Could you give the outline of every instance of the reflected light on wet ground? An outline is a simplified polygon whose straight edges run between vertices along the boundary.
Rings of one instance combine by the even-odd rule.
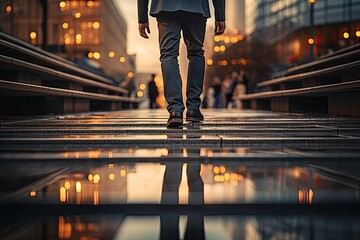
[[[258,239],[356,239],[360,230],[358,226],[360,219],[356,218],[341,216],[328,217],[312,216],[281,216],[277,217],[259,216],[201,216],[202,220],[191,228],[188,226],[194,216],[186,215],[154,215],[150,216],[114,214],[108,214],[106,215],[89,215],[49,216],[32,220],[27,222],[22,231],[19,231],[12,235],[16,239],[26,239],[30,240],[41,239],[103,239],[126,240],[137,240],[194,239],[187,237],[187,234],[196,234],[202,237],[197,239],[217,240]],[[178,238],[170,238],[175,236]]]
[[[2,188],[0,201],[5,203],[9,201],[18,203],[67,204],[104,204],[161,203],[161,198],[164,194],[169,196],[171,204],[187,204],[190,195],[196,196],[197,204],[231,204],[254,203],[295,203],[304,204],[342,202],[360,202],[359,192],[358,175],[339,176],[332,165],[325,166],[302,164],[291,165],[267,164],[256,166],[250,162],[244,165],[224,162],[214,162],[210,163],[194,161],[189,158],[191,154],[220,155],[228,153],[215,153],[211,150],[193,151],[157,149],[157,154],[167,158],[178,155],[186,158],[182,161],[122,163],[117,161],[111,162],[112,157],[106,162],[83,163],[69,164],[65,161],[46,162],[17,161],[6,163],[0,171],[2,180],[8,182],[7,186]],[[98,158],[103,155],[114,157],[115,153],[104,153],[100,151],[65,153],[64,158],[71,157],[79,158],[86,157],[93,159]],[[126,154],[143,156],[147,154],[147,150],[128,149]],[[349,171],[357,172],[356,168]]]
[[[205,110],[206,120],[203,124],[186,124],[183,129],[169,130],[165,126],[168,116],[166,111],[132,111],[71,115],[24,121],[1,122],[0,157],[2,163],[0,170],[0,207],[2,207],[0,239],[79,239],[83,240],[108,239],[197,239],[226,240],[253,239],[357,239],[360,234],[359,204],[360,196],[359,134],[360,124],[359,120],[351,120],[253,111]]]

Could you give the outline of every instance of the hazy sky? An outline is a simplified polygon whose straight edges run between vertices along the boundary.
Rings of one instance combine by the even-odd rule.
[[[137,11],[137,0],[117,0],[119,6],[121,10],[127,21],[128,27],[128,54],[137,54],[137,60],[136,64],[137,68],[137,72],[143,72],[148,73],[153,72],[158,74],[162,74],[161,73],[159,58],[160,56],[158,46],[158,33],[157,26],[155,18],[149,16],[150,28],[151,32],[150,39],[144,39],[138,34]],[[208,26],[213,25],[213,17],[208,22]],[[212,4],[210,4],[210,7],[212,11]]]
[[[147,73],[152,72],[159,74],[161,73],[160,66],[159,58],[160,56],[158,48],[158,34],[156,22],[154,18],[149,16],[150,28],[151,32],[150,39],[144,39],[138,34],[137,11],[137,0],[117,0],[121,10],[125,17],[127,21],[128,27],[128,54],[137,54],[137,72],[143,72]]]

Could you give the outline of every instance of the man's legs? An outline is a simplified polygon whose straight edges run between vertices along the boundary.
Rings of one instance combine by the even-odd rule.
[[[167,109],[170,113],[174,110],[178,112],[183,112],[185,107],[184,106],[182,95],[182,82],[180,73],[179,68],[178,60],[179,50],[179,45],[181,37],[181,22],[177,17],[177,13],[164,13],[157,16],[158,27],[159,31],[160,58],[162,73],[164,81],[164,90],[165,98],[168,104]]]
[[[202,94],[203,88],[205,66],[205,62],[203,46],[205,36],[206,28],[206,21],[207,19],[200,14],[184,12],[183,21],[183,33],[184,39],[187,49],[187,56],[189,61],[187,81],[186,97],[187,95],[186,105],[188,110],[199,110],[201,104],[201,100],[200,95]]]

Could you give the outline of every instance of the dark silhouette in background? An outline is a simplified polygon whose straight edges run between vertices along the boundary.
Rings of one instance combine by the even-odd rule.
[[[148,85],[149,103],[149,108],[158,108],[156,101],[156,99],[159,94],[155,81],[155,74],[152,74],[151,77],[152,77]]]

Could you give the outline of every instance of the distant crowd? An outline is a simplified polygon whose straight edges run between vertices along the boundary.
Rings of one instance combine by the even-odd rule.
[[[238,72],[235,71],[228,75],[223,79],[217,76],[212,79],[210,86],[206,91],[204,95],[203,104],[203,108],[233,108],[242,109],[243,107],[240,100],[232,100],[233,96],[235,96],[248,93],[248,78],[246,75],[244,70],[241,70]]]

